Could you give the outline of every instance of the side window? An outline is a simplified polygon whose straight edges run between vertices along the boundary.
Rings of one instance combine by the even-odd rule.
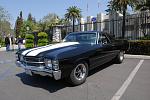
[[[106,44],[110,43],[109,42],[108,38],[103,34],[101,35],[100,35],[99,39],[99,43]]]

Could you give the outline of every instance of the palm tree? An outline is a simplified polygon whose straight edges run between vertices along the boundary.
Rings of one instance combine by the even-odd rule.
[[[134,7],[138,2],[140,0],[111,0],[110,7],[112,11],[115,10],[115,11],[119,11],[123,13],[123,17],[122,30],[122,38],[126,37],[125,36],[125,19],[127,7],[128,6]]]
[[[145,10],[149,10],[150,12],[150,0],[144,0],[144,1],[139,3],[136,7],[136,10],[145,11]]]
[[[80,8],[79,8],[76,6],[72,6],[68,8],[66,13],[65,16],[66,21],[67,20],[71,20],[73,25],[73,33],[74,31],[75,22],[80,18],[81,18],[81,12]]]

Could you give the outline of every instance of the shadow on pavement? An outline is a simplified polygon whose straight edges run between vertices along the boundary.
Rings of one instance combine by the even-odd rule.
[[[114,64],[114,60],[113,60],[109,62],[95,68],[89,71],[89,75],[87,76],[90,76],[108,67],[109,67]]]
[[[49,91],[51,93],[57,92],[57,91],[67,87],[72,87],[70,84],[63,79],[64,80],[59,80],[57,81],[49,77],[44,77],[40,76],[36,77],[38,76],[30,76],[24,73],[20,73],[15,75],[18,77],[19,77],[24,84],[27,85],[34,87],[42,88]],[[113,63],[114,62],[111,62],[107,63],[96,68],[90,71],[88,77],[95,74],[96,73],[112,65]]]
[[[46,77],[38,76],[30,76],[25,73],[20,73],[15,76],[19,77],[24,84],[27,85],[34,87],[42,88],[49,91],[51,93],[57,92],[57,91],[66,87],[69,87],[69,84],[63,80],[59,80],[57,81],[49,77],[44,76]]]

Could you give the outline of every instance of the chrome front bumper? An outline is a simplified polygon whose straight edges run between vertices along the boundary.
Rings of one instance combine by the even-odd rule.
[[[53,71],[55,70],[45,69],[45,66],[38,67],[34,66],[26,66],[19,61],[16,61],[16,65],[19,67],[21,67],[25,69],[26,74],[28,74],[32,76],[33,73],[38,74],[42,76],[48,76],[52,77],[56,80],[62,79],[61,78],[61,70]]]

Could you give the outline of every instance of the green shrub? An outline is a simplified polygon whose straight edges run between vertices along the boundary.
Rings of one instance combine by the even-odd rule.
[[[150,36],[144,36],[146,37],[142,37],[141,40],[150,40]]]
[[[25,36],[26,40],[25,47],[28,48],[33,48],[34,46],[34,36],[32,34],[28,34]]]
[[[48,37],[47,33],[43,32],[39,32],[41,33],[38,33],[38,46],[44,46],[48,44]]]
[[[49,41],[46,39],[41,39],[37,41],[40,43],[47,43]]]
[[[1,47],[4,47],[5,45],[5,41],[1,36],[0,39],[0,43]]]
[[[32,34],[28,34],[24,37],[27,39],[31,39],[34,40],[34,36]]]
[[[38,46],[43,46],[48,44],[48,40],[46,39],[40,39],[42,40],[38,40]]]
[[[30,39],[28,39],[27,38],[26,43],[33,43],[34,41]]]
[[[139,40],[135,41],[129,41],[130,45],[130,49],[126,52],[132,54],[145,55],[150,55],[150,40]]]
[[[38,37],[42,39],[45,38],[49,37],[48,36],[47,33],[43,32],[39,32],[41,33],[38,33]]]
[[[33,48],[34,46],[34,45],[30,43],[31,44],[25,44],[25,47],[28,48]]]

